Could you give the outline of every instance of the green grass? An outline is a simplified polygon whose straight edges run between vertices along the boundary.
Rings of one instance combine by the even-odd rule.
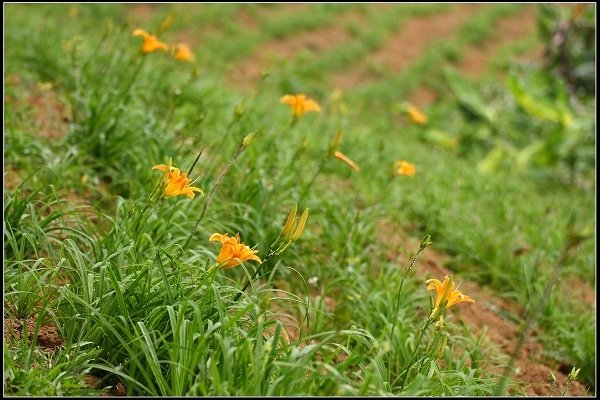
[[[567,276],[593,282],[595,237],[585,240],[560,268],[560,279],[554,293],[542,293],[564,248],[567,223],[573,210],[577,211],[576,232],[584,231],[595,216],[593,192],[574,185],[556,184],[562,171],[549,168],[543,176],[502,171],[486,176],[476,171],[484,151],[445,150],[421,139],[423,128],[399,122],[396,104],[420,84],[443,85],[443,74],[427,69],[487,37],[494,21],[520,9],[514,5],[484,8],[453,37],[432,46],[401,77],[388,77],[336,99],[326,85],[328,74],[378,48],[398,26],[412,16],[442,11],[443,6],[396,7],[390,15],[373,13],[366,5],[343,7],[327,4],[311,6],[311,17],[273,5],[159,6],[142,28],[152,31],[172,12],[177,15],[172,30],[160,35],[169,42],[181,28],[224,25],[196,49],[198,65],[180,64],[161,52],[139,56],[140,38],[132,37],[127,5],[80,5],[78,16],[69,16],[68,5],[8,5],[5,76],[20,77],[5,83],[5,169],[21,178],[18,188],[4,188],[4,319],[36,319],[36,334],[44,323],[56,326],[66,345],[46,352],[34,341],[5,336],[5,394],[10,395],[85,395],[108,390],[87,388],[83,378],[88,372],[103,379],[102,388],[123,384],[128,395],[165,396],[369,395],[482,396],[495,394],[499,377],[490,368],[506,364],[506,357],[467,326],[458,325],[451,309],[439,334],[433,326],[418,335],[432,309],[422,275],[413,271],[402,277],[412,257],[400,262],[388,255],[392,246],[401,254],[411,251],[398,238],[431,234],[434,250],[452,255],[448,268],[466,279],[490,288],[498,296],[523,304],[523,316],[544,298],[538,332],[548,357],[581,369],[580,380],[594,389],[595,333],[593,311],[562,295]],[[268,41],[324,26],[351,10],[366,11],[370,25],[356,31],[356,47],[335,49],[303,66],[280,71],[253,95],[225,89],[222,66],[236,63]],[[310,209],[305,231],[285,251],[268,259],[246,291],[241,291],[259,265],[251,261],[230,269],[213,269],[221,244],[207,240],[214,232],[236,234],[264,260],[281,232],[292,204]],[[151,168],[172,156],[174,165],[187,172],[202,151],[189,176],[206,196],[153,198],[160,191],[161,173]],[[462,114],[456,100],[448,95],[426,110],[429,125],[454,136],[479,129]],[[49,93],[68,109],[69,119],[60,123],[63,135],[58,139],[42,136],[37,99]],[[306,92],[322,106],[322,113],[308,113],[291,125],[289,108],[278,101],[288,91]],[[362,167],[359,175],[332,155],[332,142],[339,131],[344,132],[338,148]],[[404,158],[417,166],[415,178],[392,177],[393,161]],[[244,10],[256,18],[262,28],[246,32],[232,21]],[[382,237],[381,224],[393,225],[399,237]],[[298,330],[280,323],[282,311],[295,319]],[[436,349],[442,334],[448,337],[447,348]],[[256,133],[251,142],[240,145],[249,133]]]

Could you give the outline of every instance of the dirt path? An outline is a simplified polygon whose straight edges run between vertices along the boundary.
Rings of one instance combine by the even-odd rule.
[[[476,79],[482,75],[486,70],[490,59],[494,57],[502,47],[512,42],[523,40],[536,31],[537,11],[535,5],[529,5],[517,14],[499,20],[493,37],[484,42],[482,46],[471,46],[463,56],[461,60],[455,67],[462,74],[472,79]],[[423,107],[433,102],[437,99],[438,95],[435,91],[425,86],[421,86],[410,95],[410,102],[419,107]],[[542,51],[538,48],[531,53],[518,57],[519,60],[539,60],[542,56]]]
[[[426,47],[433,42],[451,36],[458,27],[474,15],[482,6],[477,4],[467,4],[455,7],[448,11],[438,13],[428,16],[412,18],[402,25],[401,29],[387,38],[386,42],[380,49],[364,58],[361,63],[353,66],[332,76],[331,82],[334,87],[342,89],[350,89],[377,79],[369,71],[369,65],[382,65],[385,69],[399,73],[420,57]]]
[[[436,41],[453,36],[459,28],[485,6],[481,4],[462,4],[449,10],[426,16],[410,18],[398,31],[388,37],[383,46],[357,63],[344,70],[333,73],[329,80],[332,86],[345,90],[351,90],[363,84],[376,81],[377,76],[371,71],[374,65],[379,70],[401,73],[419,58],[427,47]],[[293,59],[304,52],[317,56],[353,40],[348,28],[353,24],[364,22],[365,14],[357,10],[348,10],[337,17],[336,22],[315,30],[299,32],[292,36],[267,42],[261,46],[248,58],[236,63],[226,81],[233,87],[247,90],[255,86],[260,78],[260,72],[276,67],[279,62]],[[500,19],[492,37],[480,46],[470,46],[455,68],[468,76],[477,77],[484,72],[490,59],[506,44],[524,39],[536,29],[537,8],[533,5],[524,7],[519,13]],[[426,86],[420,86],[411,96],[411,101],[420,108],[436,100],[437,94]],[[257,29],[256,21],[245,12],[241,12],[240,20],[251,29]],[[386,8],[381,4],[376,12],[385,12]],[[302,12],[303,10],[290,9],[289,12]],[[537,51],[533,57],[540,57]]]
[[[490,58],[494,57],[502,46],[508,43],[524,39],[537,30],[536,26],[538,11],[535,5],[529,5],[517,14],[502,19],[498,21],[493,37],[483,43],[482,47],[471,47],[465,54],[461,62],[457,65],[457,69],[465,75],[472,78],[476,78],[482,74],[485,70]]]
[[[315,55],[327,53],[327,51],[351,40],[351,36],[348,29],[350,25],[362,21],[364,14],[356,10],[350,9],[337,16],[335,24],[331,24],[315,30],[299,32],[298,34],[265,43],[255,50],[251,57],[241,61],[234,66],[227,80],[234,88],[249,89],[255,86],[259,80],[261,71],[274,67],[280,60],[290,60],[304,51]]]
[[[11,75],[6,77],[6,85],[11,87],[11,91],[20,92],[19,96],[6,95],[4,99],[5,104],[13,103],[17,108],[22,108],[27,110],[31,121],[32,133],[41,137],[53,139],[58,139],[64,136],[67,131],[71,113],[68,105],[59,95],[55,90],[52,84],[39,82],[36,84],[26,83],[17,75]]]

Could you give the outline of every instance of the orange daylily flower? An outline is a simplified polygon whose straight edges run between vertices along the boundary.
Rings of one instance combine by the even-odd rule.
[[[193,53],[188,45],[184,43],[180,43],[176,45],[174,54],[174,58],[179,61],[188,61],[192,62],[196,59]]]
[[[190,198],[195,198],[195,192],[205,193],[199,188],[190,186],[193,182],[188,178],[186,173],[180,173],[180,169],[167,165],[161,165],[154,165],[151,169],[162,171],[164,172],[164,177],[166,184],[163,194],[166,197],[174,197],[180,195],[186,195]]]
[[[339,151],[335,151],[334,154],[335,157],[343,161],[356,171],[360,173],[360,167],[352,160],[341,152]]]
[[[438,311],[442,303],[447,300],[445,310],[456,304],[463,302],[476,302],[471,298],[463,294],[455,288],[455,286],[452,275],[446,275],[443,283],[437,279],[429,279],[424,283],[428,284],[427,290],[436,290],[436,298],[433,312],[432,313],[432,317]]]
[[[412,178],[416,172],[415,167],[414,165],[403,160],[400,160],[395,162],[395,170],[398,175],[404,175],[409,176]]]
[[[294,95],[286,95],[281,98],[280,102],[289,106],[292,110],[294,118],[297,118],[301,116],[305,113],[311,111],[320,112],[320,107],[315,101],[308,98],[303,94],[298,94]]]
[[[143,43],[140,51],[144,54],[152,53],[158,50],[162,50],[167,51],[169,48],[167,44],[158,40],[156,36],[152,35],[145,31],[141,29],[135,29],[132,34],[134,36],[143,36]]]
[[[412,105],[408,107],[407,112],[412,122],[416,124],[422,125],[426,124],[427,120],[427,117],[418,109],[414,106]]]
[[[209,239],[209,241],[221,241],[222,247],[216,261],[223,269],[235,267],[241,263],[250,260],[256,261],[262,264],[262,261],[256,254],[259,250],[253,250],[243,243],[240,242],[239,232],[235,237],[229,237],[227,233],[223,234],[213,233]]]

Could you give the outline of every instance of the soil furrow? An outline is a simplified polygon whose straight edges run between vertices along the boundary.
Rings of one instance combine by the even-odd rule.
[[[370,66],[378,65],[395,73],[399,73],[420,57],[426,47],[434,41],[451,36],[456,29],[474,15],[483,6],[475,4],[465,4],[446,12],[437,13],[429,16],[417,17],[412,18],[405,23],[397,33],[390,35],[382,47],[363,59],[361,63],[354,66],[332,76],[331,81],[334,87],[344,89],[350,89],[377,79],[370,71]]]
[[[336,18],[336,22],[316,30],[299,32],[292,36],[268,42],[259,47],[252,56],[238,63],[229,75],[227,82],[238,88],[247,89],[255,86],[259,79],[261,71],[272,67],[277,64],[279,60],[290,60],[303,52],[307,52],[315,55],[322,54],[333,48],[351,40],[351,36],[347,27],[355,23],[360,23],[364,17],[364,13],[356,10],[348,10]]]

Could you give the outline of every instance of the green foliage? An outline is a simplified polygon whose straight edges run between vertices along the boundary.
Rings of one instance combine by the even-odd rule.
[[[507,79],[507,90],[500,89],[497,93],[486,96],[478,91],[476,87],[451,70],[447,70],[445,75],[449,85],[465,113],[465,125],[460,138],[460,145],[463,151],[488,150],[478,166],[479,172],[494,173],[503,168],[508,168],[518,173],[539,170],[549,170],[562,179],[572,182],[579,176],[589,179],[594,160],[592,156],[594,143],[593,124],[588,103],[583,107],[572,107],[564,83],[551,77],[542,71],[530,71],[514,69]],[[565,169],[568,173],[565,179]]]
[[[540,34],[546,44],[546,60],[547,68],[550,72],[564,80],[569,87],[572,96],[593,96],[595,83],[595,4],[581,4],[569,9],[559,7],[553,4],[539,4],[538,25]]]

